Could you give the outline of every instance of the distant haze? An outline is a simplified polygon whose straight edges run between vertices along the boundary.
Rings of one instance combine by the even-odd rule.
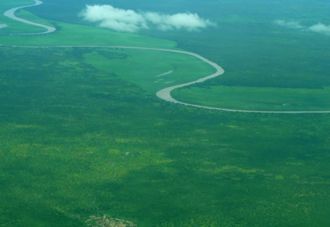
[[[83,11],[80,16],[86,21],[98,23],[100,27],[108,28],[116,31],[129,32],[139,32],[137,31],[153,28],[164,31],[172,30],[176,30],[197,31],[216,24],[207,19],[201,18],[198,14],[189,12],[187,13],[165,14],[157,12],[138,12],[133,10],[116,8],[111,5],[87,5]]]

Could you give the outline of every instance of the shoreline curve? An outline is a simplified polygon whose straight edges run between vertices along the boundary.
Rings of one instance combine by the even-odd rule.
[[[42,28],[46,30],[47,31],[42,32],[28,33],[22,33],[18,35],[42,35],[52,33],[56,31],[56,29],[55,27],[42,24],[27,20],[28,19],[21,18],[17,16],[16,17],[16,12],[19,10],[32,7],[38,6],[43,4],[43,2],[39,0],[34,0],[34,3],[32,4],[12,8],[8,10],[3,13],[4,16],[16,21],[33,26]]]

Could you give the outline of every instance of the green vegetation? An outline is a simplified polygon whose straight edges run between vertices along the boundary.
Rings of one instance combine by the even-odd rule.
[[[159,51],[133,50],[118,50],[90,51],[83,56],[86,63],[90,63],[99,69],[104,71],[106,73],[112,73],[117,75],[121,78],[137,84],[142,88],[150,92],[151,95],[156,93],[159,90],[165,87],[190,81],[199,78],[204,75],[208,75],[214,71],[214,68],[191,56],[187,56],[182,54],[170,53],[164,53]],[[118,56],[114,60],[113,56]]]
[[[198,87],[176,90],[173,95],[176,99],[188,102],[192,102],[198,104],[212,106],[227,108],[251,110],[330,110],[330,88],[318,89],[286,88],[237,87],[229,86],[213,86],[209,87],[204,86]]]
[[[130,82],[125,82],[124,77],[103,71],[100,66],[86,60],[86,55],[107,54],[109,64],[122,58],[117,51],[106,50],[70,49],[45,49],[3,48],[0,53],[4,61],[1,65],[0,125],[1,187],[0,223],[4,225],[21,226],[80,226],[91,216],[105,215],[131,221],[141,226],[230,226],[251,223],[256,226],[269,226],[293,225],[306,226],[327,224],[329,179],[328,162],[330,157],[327,151],[330,142],[321,138],[327,138],[330,123],[328,117],[306,118],[302,116],[291,117],[286,120],[279,116],[230,114],[191,109],[165,103],[157,99],[153,94]],[[23,60],[25,67],[17,67]]]
[[[39,36],[0,36],[0,44],[7,45],[35,45],[39,46],[58,45],[77,45],[75,46],[84,45],[129,45],[136,46],[159,47],[166,47],[170,48],[175,46],[175,42],[152,38],[135,34],[129,34],[113,32],[98,28],[86,26],[62,23],[59,22],[55,24],[59,31],[54,34],[48,35],[46,37],[41,35]]]
[[[97,28],[51,20],[59,30],[54,34],[43,36],[0,36],[0,113],[0,226],[90,226],[105,220],[140,227],[176,227],[289,226],[329,226],[330,200],[329,134],[330,120],[329,115],[299,115],[235,114],[189,108],[164,102],[155,97],[155,91],[168,85],[193,80],[210,72],[209,66],[191,57],[172,53],[104,48],[14,48],[9,45],[125,45],[176,48],[176,42],[141,35],[112,32]],[[234,55],[241,56],[236,67],[229,67],[227,78],[220,78],[203,85],[176,91],[175,95],[186,100],[213,105],[248,108],[326,108],[328,104],[328,78],[322,74],[304,74],[293,87],[299,73],[288,71],[289,66],[279,69],[287,72],[279,84],[265,78],[255,87],[257,77],[267,71],[267,64],[256,72],[253,64],[248,76],[241,80],[245,68],[260,52],[253,53],[247,63],[237,49],[229,54],[234,45],[223,47],[236,35],[225,30],[227,43],[218,43],[218,48],[225,48],[222,55],[207,48],[213,42],[205,43],[207,56],[215,56],[216,61],[227,56],[226,65],[233,66]],[[197,40],[193,38],[184,44],[198,49]],[[27,27],[17,24],[16,32],[26,31]],[[231,17],[230,23],[242,21],[240,17]],[[0,4],[1,11],[8,6],[5,2]],[[257,49],[260,42],[249,43]],[[228,81],[230,75],[234,75],[231,85]],[[319,66],[316,71],[325,71],[324,67]],[[24,4],[16,0],[9,4]],[[284,86],[286,81],[291,81],[290,86]],[[298,63],[307,66],[308,62]],[[310,81],[311,75],[317,75]]]

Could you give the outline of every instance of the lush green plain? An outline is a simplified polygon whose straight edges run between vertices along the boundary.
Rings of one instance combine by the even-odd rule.
[[[219,107],[227,108],[251,110],[330,110],[330,89],[328,88],[320,89],[304,88],[263,88],[259,87],[217,86],[212,86],[208,87],[205,86],[201,87],[195,87],[193,88],[176,90],[173,96],[180,100],[188,102],[193,102],[197,104]]]
[[[325,140],[330,124],[328,117],[284,117],[278,116],[229,114],[191,109],[165,103],[159,100],[150,92],[111,73],[107,73],[85,59],[91,52],[87,49],[37,49],[33,51],[23,48],[1,48],[1,94],[0,98],[1,110],[1,188],[0,223],[5,226],[80,226],[92,215],[107,215],[132,221],[140,226],[295,226],[324,226],[328,224],[329,179],[328,162],[330,157],[328,153],[329,140]],[[109,62],[119,60],[122,56],[108,50],[100,50],[100,54],[107,53]],[[24,60],[24,67],[16,67]]]
[[[133,34],[118,33],[97,28],[93,27],[84,26],[80,25],[68,24],[58,22],[56,25],[58,28],[58,32],[52,35],[46,35],[47,39],[44,35],[34,36],[24,36],[24,38],[18,35],[10,36],[4,35],[0,36],[0,44],[7,45],[31,45],[40,46],[63,45],[72,45],[76,46],[87,45],[128,45],[135,46],[158,47],[175,47],[175,42],[159,39]]]
[[[194,109],[163,102],[154,95],[155,90],[173,81],[193,79],[211,70],[208,66],[191,58],[175,54],[95,48],[22,48],[0,47],[0,54],[0,214],[0,226],[83,226],[90,216],[108,216],[129,220],[143,227],[196,226],[263,226],[329,226],[330,202],[329,132],[330,120],[327,115],[286,116],[255,114],[233,114]],[[35,37],[0,36],[0,44],[7,45],[86,45],[135,45],[167,47],[175,47],[175,42],[138,35],[118,33],[91,27],[55,21],[59,31],[51,35]],[[242,101],[224,88],[221,92],[232,100],[224,100],[228,104],[243,105]],[[247,92],[259,101],[258,89],[237,88],[236,91],[245,96]],[[218,93],[217,88],[207,86],[220,82],[216,80],[203,88],[211,97]],[[178,92],[191,92],[190,97],[203,97],[198,87]],[[325,81],[321,77],[315,77],[313,87]],[[252,85],[258,77],[251,71],[251,80],[245,79]],[[157,82],[159,75],[170,70],[174,71]],[[308,84],[308,77],[303,77],[301,83]],[[281,93],[285,101],[291,98]],[[211,51],[205,56],[217,55]],[[258,108],[266,105],[260,101]],[[193,66],[193,75],[188,73]],[[238,69],[243,69],[240,63]]]
[[[165,87],[191,81],[210,74],[214,71],[214,68],[193,57],[174,53],[166,53],[158,51],[138,50],[112,50],[103,50],[102,52],[96,51],[88,53],[84,55],[84,60],[88,63],[92,64],[99,69],[107,72],[115,74],[122,78],[138,85],[145,90],[150,92],[150,94],[154,94],[159,90]],[[122,57],[115,59],[110,59],[114,53]]]

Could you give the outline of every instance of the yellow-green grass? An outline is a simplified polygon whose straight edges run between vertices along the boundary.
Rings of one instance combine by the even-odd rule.
[[[257,226],[327,226],[329,209],[329,143],[328,136],[330,121],[328,116],[309,117],[303,116],[254,115],[232,114],[184,108],[168,105],[152,96],[147,95],[140,85],[125,81],[123,76],[106,71],[104,66],[96,66],[90,55],[105,55],[109,64],[119,58],[138,58],[133,53],[104,50],[68,49],[46,49],[0,48],[2,63],[0,67],[0,179],[0,223],[5,226],[82,226],[90,216],[109,216],[132,221],[141,227],[158,226],[246,226],[247,222]]]
[[[136,34],[114,32],[112,31],[95,27],[63,23],[57,21],[56,26],[58,30],[54,33],[46,35],[30,36],[10,36],[4,35],[0,36],[0,45],[33,45],[37,46],[60,45],[74,45],[78,46],[85,45],[128,45],[137,46],[160,47],[165,47],[170,48],[176,46],[176,42],[153,38]]]
[[[121,78],[134,83],[145,90],[154,93],[162,88],[172,85],[188,82],[210,74],[214,71],[214,68],[191,56],[175,53],[169,53],[150,50],[128,50],[98,49],[102,51],[100,53],[96,50],[88,52],[84,56],[85,62],[92,65],[98,69],[109,74],[115,74]],[[122,55],[125,57],[110,59],[106,54],[113,54]],[[161,75],[166,72],[170,72],[166,75]]]

